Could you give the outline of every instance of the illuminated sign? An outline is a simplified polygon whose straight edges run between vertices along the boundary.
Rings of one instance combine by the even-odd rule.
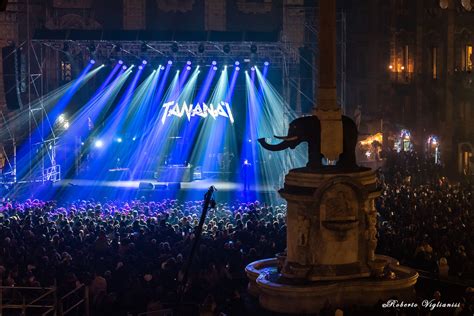
[[[161,120],[163,125],[169,116],[176,116],[180,118],[186,115],[188,121],[192,118],[190,117],[199,116],[206,119],[210,115],[213,119],[217,119],[219,116],[228,118],[232,124],[234,121],[233,115],[228,102],[221,101],[217,105],[202,103],[197,103],[196,105],[190,104],[188,105],[185,101],[181,106],[175,101],[170,101],[163,104],[163,107],[165,110]]]

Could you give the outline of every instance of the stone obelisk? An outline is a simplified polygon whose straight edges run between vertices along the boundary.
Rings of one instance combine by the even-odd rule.
[[[400,266],[395,259],[374,254],[377,244],[377,213],[374,200],[380,195],[375,172],[370,169],[357,166],[354,153],[357,140],[357,127],[350,118],[343,116],[337,103],[336,88],[336,0],[319,0],[319,6],[319,85],[316,105],[313,110],[313,115],[295,119],[290,124],[287,137],[280,137],[284,141],[277,145],[269,145],[263,140],[258,140],[264,148],[275,151],[293,148],[305,140],[308,144],[308,157],[309,163],[306,167],[293,169],[286,175],[284,188],[278,191],[287,202],[287,247],[285,253],[277,254],[277,258],[257,261],[247,265],[246,270],[249,280],[249,292],[258,297],[261,306],[271,311],[296,314],[317,313],[327,300],[335,307],[355,304],[372,306],[379,300],[386,300],[394,296],[408,300],[413,298],[413,288],[418,276],[417,272],[409,268]],[[329,161],[329,165],[321,165],[322,156]]]
[[[313,114],[317,116],[321,123],[321,153],[330,161],[336,161],[343,150],[343,139],[342,116],[341,109],[337,102],[336,77],[336,0],[321,0],[319,8],[319,81],[318,92],[314,99],[318,101],[313,109]]]

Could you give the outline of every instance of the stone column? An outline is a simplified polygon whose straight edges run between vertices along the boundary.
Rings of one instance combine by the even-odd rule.
[[[318,103],[313,112],[319,119],[321,123],[321,153],[328,159],[332,161],[338,160],[339,156],[342,152],[343,134],[341,116],[341,110],[337,103],[336,84],[336,0],[320,0],[319,5],[319,82],[318,95],[317,97]]]

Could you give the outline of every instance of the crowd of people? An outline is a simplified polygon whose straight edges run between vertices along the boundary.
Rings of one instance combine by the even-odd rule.
[[[198,308],[201,315],[214,315],[220,312],[230,315],[245,315],[243,294],[246,290],[245,265],[256,260],[272,257],[286,248],[286,205],[268,205],[257,201],[220,203],[209,211],[186,286],[181,281],[191,247],[196,236],[195,231],[201,213],[202,201],[180,201],[176,200],[150,201],[139,199],[132,201],[81,201],[60,205],[53,201],[29,200],[22,202],[3,201],[0,205],[0,277],[3,285],[44,287],[56,285],[60,294],[66,293],[81,284],[89,285],[92,315],[124,315],[188,304],[192,308]],[[376,203],[379,214],[378,253],[392,256],[409,266],[446,276],[474,279],[474,233],[472,183],[450,183],[442,177],[440,167],[413,153],[388,154],[386,168],[378,175],[383,194]]]
[[[171,307],[179,301],[208,310],[211,316],[216,311],[236,311],[242,304],[239,292],[246,286],[245,266],[256,259],[272,257],[276,253],[284,250],[286,242],[285,205],[271,206],[259,203],[222,203],[210,210],[204,225],[201,241],[189,274],[189,280],[185,289],[179,288],[185,262],[195,237],[194,228],[198,222],[202,201],[180,203],[177,199],[154,202],[138,200],[127,203],[82,201],[59,207],[55,203],[36,200],[29,200],[23,203],[4,203],[0,213],[0,275],[5,286],[51,286],[55,282],[62,294],[75,288],[79,284],[88,284],[93,309],[97,315],[125,315],[126,311],[134,313]]]
[[[377,202],[377,208],[380,215],[379,222],[379,229],[378,252],[388,254],[398,259],[404,264],[433,273],[438,273],[442,276],[455,276],[468,279],[474,279],[474,207],[473,184],[465,181],[451,183],[441,173],[441,167],[430,160],[424,159],[414,152],[390,154],[387,159],[386,171],[383,172],[383,193]]]

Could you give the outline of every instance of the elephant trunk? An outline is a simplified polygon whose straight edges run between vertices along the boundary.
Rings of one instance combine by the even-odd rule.
[[[280,151],[292,147],[290,148],[294,148],[294,145],[289,141],[285,140],[281,142],[278,144],[273,145],[266,142],[265,138],[261,138],[257,140],[261,145],[263,147],[268,150],[273,151]]]

